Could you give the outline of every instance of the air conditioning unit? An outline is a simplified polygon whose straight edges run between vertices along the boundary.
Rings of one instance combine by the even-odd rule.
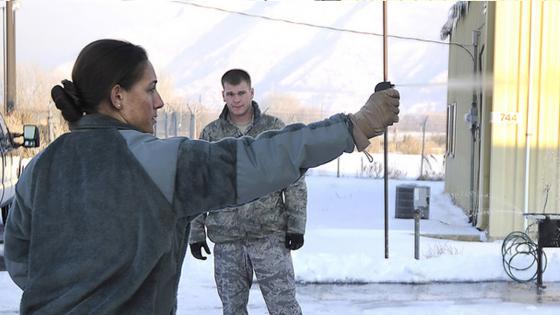
[[[408,219],[414,218],[414,210],[418,208],[421,212],[421,219],[429,219],[429,209],[430,187],[426,186],[421,186],[413,184],[404,184],[396,186],[395,218]]]

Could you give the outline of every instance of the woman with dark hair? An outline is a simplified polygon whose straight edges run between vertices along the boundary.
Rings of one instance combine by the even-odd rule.
[[[387,126],[398,121],[398,92],[392,89],[372,94],[365,106],[355,114],[339,114],[311,125],[295,124],[278,131],[266,132],[257,137],[231,138],[212,143],[180,137],[160,140],[152,135],[158,108],[163,108],[163,102],[156,89],[157,77],[144,49],[127,42],[105,39],[90,43],[79,54],[72,72],[72,81],[64,80],[61,86],[52,87],[52,98],[70,125],[71,131],[59,137],[29,163],[16,186],[16,197],[11,209],[5,232],[5,259],[7,268],[14,282],[23,289],[20,310],[22,314],[169,314],[175,312],[177,287],[186,248],[189,222],[202,212],[243,204],[295,182],[308,169],[332,160],[344,152],[352,152],[355,146],[362,151],[369,143],[367,139],[377,135]]]

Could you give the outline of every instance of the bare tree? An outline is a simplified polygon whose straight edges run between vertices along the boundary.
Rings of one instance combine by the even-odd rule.
[[[48,109],[48,103],[50,100],[50,91],[53,86],[58,83],[56,77],[52,72],[48,72],[36,65],[18,64],[17,69],[17,99],[16,110],[27,110],[42,111],[46,112]]]
[[[320,110],[313,107],[302,105],[298,99],[292,95],[280,93],[270,93],[264,97],[261,103],[262,111],[281,118],[286,123],[302,122],[307,123],[323,118],[321,116]]]
[[[165,106],[163,109],[166,111],[173,111],[180,112],[186,110],[186,106],[185,97],[177,90],[174,78],[171,76],[164,73],[158,75],[158,80],[157,89],[164,102]]]
[[[61,134],[68,131],[68,127],[58,110],[54,106],[51,100],[50,91],[54,85],[60,83],[60,79],[61,75],[56,71],[46,71],[42,68],[36,65],[24,64],[17,64],[17,102],[14,110],[6,119],[6,123],[11,130],[22,130],[24,124],[34,124],[38,126],[41,134],[41,148]],[[38,150],[26,150],[26,154],[32,154]]]

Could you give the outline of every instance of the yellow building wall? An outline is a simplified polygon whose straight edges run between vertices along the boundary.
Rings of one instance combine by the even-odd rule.
[[[449,193],[453,199],[454,203],[463,208],[468,215],[470,210],[470,192],[471,148],[472,138],[469,124],[465,121],[464,117],[470,111],[475,87],[474,68],[473,59],[466,50],[473,51],[472,40],[472,30],[481,30],[479,47],[486,46],[487,37],[486,30],[487,23],[484,11],[484,2],[470,2],[468,14],[459,19],[450,39],[450,42],[462,44],[465,48],[450,44],[449,54],[448,82],[457,82],[448,86],[447,104],[455,104],[457,109],[457,118],[455,124],[455,154],[446,156],[445,191]],[[478,170],[478,157],[475,160],[474,168]],[[478,156],[478,147],[477,143],[475,155]]]
[[[487,230],[489,223],[489,209],[490,165],[491,160],[492,146],[491,136],[492,132],[492,126],[489,122],[491,116],[492,108],[493,88],[492,90],[494,64],[495,6],[495,2],[489,2],[487,8],[487,18],[484,38],[486,39],[485,46],[485,53],[483,54],[482,65],[483,72],[482,77],[482,86],[486,88],[482,89],[480,120],[480,161],[477,196],[477,202],[478,210],[476,220],[476,227],[482,230]]]
[[[489,194],[488,200],[489,210],[489,225],[488,230],[490,238],[500,238],[515,230],[522,230],[525,225],[523,212],[538,212],[559,213],[560,157],[560,1],[498,1],[496,5],[495,39],[494,78],[492,108],[493,113],[517,113],[517,123],[493,122],[491,126],[491,140]],[[529,161],[528,178],[525,167],[527,159]],[[526,151],[527,142],[530,149]]]

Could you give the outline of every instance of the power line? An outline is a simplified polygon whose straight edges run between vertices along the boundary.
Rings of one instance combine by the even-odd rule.
[[[304,22],[300,22],[281,18],[277,18],[253,14],[232,10],[186,1],[176,0],[172,0],[171,2],[187,5],[200,8],[207,9],[254,18],[257,18],[270,21],[279,22],[309,27],[333,31],[349,33],[361,35],[374,36],[382,37],[383,35],[379,33],[355,30],[334,27],[315,24]],[[397,35],[388,35],[386,36],[397,39],[407,40],[446,45],[455,45],[464,48],[470,55],[471,53],[465,48],[470,45],[451,42],[446,42],[421,38]]]

